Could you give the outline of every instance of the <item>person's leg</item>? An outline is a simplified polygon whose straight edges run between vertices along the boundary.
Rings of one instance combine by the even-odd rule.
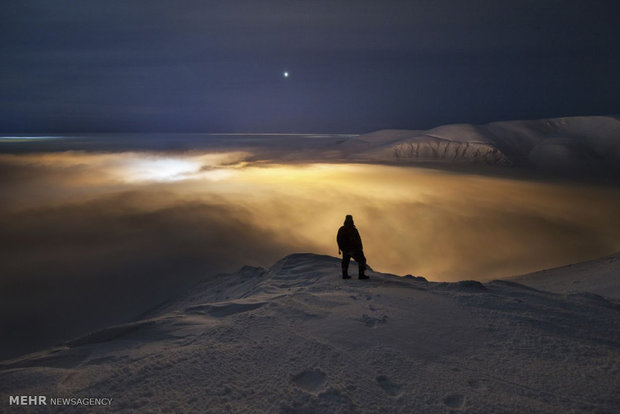
[[[341,265],[342,269],[342,277],[345,278],[349,278],[348,273],[348,269],[351,257],[350,255],[345,252],[343,252],[342,263]]]
[[[358,270],[359,268],[358,274],[359,278],[366,278],[365,274],[364,273],[366,269],[366,259],[362,251],[355,252],[353,256],[354,260],[358,263]]]

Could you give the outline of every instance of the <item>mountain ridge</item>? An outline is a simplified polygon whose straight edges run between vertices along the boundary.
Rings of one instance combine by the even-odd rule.
[[[576,169],[581,171],[616,174],[620,172],[620,116],[598,116],[566,117],[532,120],[499,121],[481,125],[465,124],[451,124],[439,126],[428,130],[379,130],[350,139],[342,145],[352,146],[357,157],[370,161],[385,161],[419,163],[437,162],[442,163],[460,163],[533,168],[545,171],[568,171]]]

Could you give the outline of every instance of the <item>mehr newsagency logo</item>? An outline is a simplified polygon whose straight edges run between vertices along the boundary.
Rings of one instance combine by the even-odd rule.
[[[110,406],[112,403],[112,398],[100,397],[51,397],[40,395],[18,395],[14,396],[9,396],[9,405],[14,406]]]

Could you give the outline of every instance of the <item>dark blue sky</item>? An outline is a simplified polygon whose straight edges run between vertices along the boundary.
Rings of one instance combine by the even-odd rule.
[[[0,132],[122,131],[281,132],[363,132],[384,128],[424,129],[441,124],[457,122],[481,123],[498,120],[620,113],[620,13],[616,1],[537,0],[287,1],[105,0],[26,0],[6,2],[0,17]],[[281,77],[284,70],[291,72],[288,79]]]

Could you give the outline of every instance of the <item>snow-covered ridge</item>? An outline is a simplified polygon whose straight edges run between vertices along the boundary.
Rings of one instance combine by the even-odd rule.
[[[520,166],[554,170],[583,169],[598,171],[620,171],[620,118],[615,116],[583,116],[524,121],[513,121],[495,122],[484,125],[456,124],[437,127],[426,131],[412,130],[381,130],[349,140],[345,145],[353,145],[358,155],[371,160],[385,160],[417,162],[449,162]]]
[[[412,412],[439,413],[457,409],[472,413],[515,412],[613,412],[620,403],[616,390],[620,374],[616,361],[620,359],[620,302],[591,294],[554,294],[509,281],[436,283],[414,276],[401,277],[370,271],[371,280],[341,280],[339,258],[309,254],[289,255],[267,269],[247,266],[235,273],[208,279],[183,296],[152,310],[137,321],[101,330],[68,342],[55,349],[0,363],[0,401],[5,405],[8,395],[88,396],[113,398],[109,411],[200,412]]]
[[[616,253],[609,256],[593,260],[540,271],[524,275],[517,276],[507,279],[512,281],[524,284],[539,289],[559,293],[585,292],[620,299],[620,253]]]

